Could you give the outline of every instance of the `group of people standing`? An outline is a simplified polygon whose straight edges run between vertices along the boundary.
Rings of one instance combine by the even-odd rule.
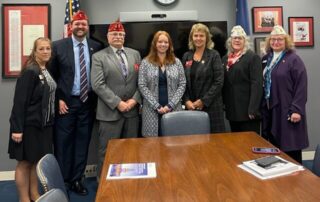
[[[262,119],[262,136],[301,163],[301,150],[308,146],[305,106],[307,99],[307,76],[304,64],[294,51],[292,42],[282,27],[276,25],[267,40],[267,54],[262,60],[249,47],[249,39],[241,26],[235,26],[231,31],[231,35],[227,41],[228,54],[221,59],[219,53],[213,49],[214,44],[207,26],[200,23],[193,25],[190,32],[188,45],[190,50],[184,54],[181,61],[175,57],[173,43],[168,32],[159,31],[154,34],[149,53],[142,61],[139,52],[130,48],[124,47],[125,29],[119,20],[109,25],[106,38],[109,46],[103,49],[100,45],[86,37],[88,30],[88,19],[84,12],[80,11],[74,15],[71,26],[72,37],[51,43],[49,39],[40,38],[35,41],[33,50],[17,81],[11,119],[9,150],[10,157],[18,160],[15,176],[21,202],[39,198],[35,168],[37,161],[45,154],[54,152],[60,166],[66,185],[70,190],[85,196],[88,192],[81,180],[86,165],[88,150],[94,118],[98,120],[99,145],[98,150],[99,160],[97,174],[100,175],[108,141],[114,138],[122,138],[139,137],[139,110],[141,106],[142,125],[141,132],[143,137],[162,136],[160,121],[163,114],[183,110],[183,103],[186,110],[201,110],[209,114],[212,133],[225,132],[224,113],[229,121],[232,131],[254,131],[260,134],[260,120]]]

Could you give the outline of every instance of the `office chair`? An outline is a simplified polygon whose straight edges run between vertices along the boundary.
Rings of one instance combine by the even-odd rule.
[[[59,189],[51,189],[51,190],[40,196],[36,201],[37,202],[68,202],[68,200],[64,193]]]
[[[37,165],[36,169],[37,173],[37,176],[42,188],[43,188],[44,192],[48,192],[52,189],[60,189],[68,198],[68,193],[67,193],[63,178],[57,161],[53,154],[46,154],[45,156],[41,158]]]
[[[320,144],[318,144],[315,151],[315,155],[314,157],[312,170],[314,174],[315,173],[318,176],[320,177]]]
[[[171,112],[163,115],[161,121],[161,125],[162,135],[165,136],[181,135],[200,134],[209,134],[210,132],[210,124],[209,117],[207,113],[202,111],[178,111],[176,112]]]

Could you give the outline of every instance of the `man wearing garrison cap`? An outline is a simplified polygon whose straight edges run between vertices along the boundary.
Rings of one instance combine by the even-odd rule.
[[[96,97],[93,92],[90,83],[90,74],[91,58],[92,54],[102,48],[98,43],[86,37],[88,30],[88,16],[82,11],[78,11],[72,18],[71,26],[72,36],[68,38],[63,39],[53,42],[53,56],[50,69],[57,83],[57,108],[55,124],[54,145],[54,152],[61,169],[66,185],[74,192],[81,195],[87,195],[88,191],[83,185],[81,180],[86,167],[88,150],[94,118],[94,108],[96,104]]]
[[[99,122],[99,159],[97,173],[99,178],[108,140],[115,138],[121,138],[138,137],[138,125],[139,121],[138,114],[139,104],[141,100],[137,86],[138,70],[141,59],[139,52],[130,48],[124,47],[123,46],[125,39],[125,31],[122,24],[119,20],[110,24],[108,28],[107,38],[109,46],[93,55],[91,77],[92,88],[98,96],[98,101],[96,118]]]

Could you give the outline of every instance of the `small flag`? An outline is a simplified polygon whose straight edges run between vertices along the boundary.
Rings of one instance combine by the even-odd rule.
[[[71,24],[72,16],[80,9],[80,5],[79,0],[66,0],[65,18],[64,23],[64,38],[70,37],[72,35],[71,28]]]
[[[249,18],[248,9],[247,0],[237,0],[236,3],[236,25],[241,25],[243,29],[244,29],[248,36],[249,34],[250,36],[250,27]]]

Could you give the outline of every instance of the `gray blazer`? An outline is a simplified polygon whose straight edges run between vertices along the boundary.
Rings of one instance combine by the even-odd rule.
[[[122,116],[127,117],[131,117],[138,116],[138,106],[133,108],[128,112],[123,113],[118,110],[117,107],[121,100],[125,101],[132,98],[136,100],[139,103],[141,103],[141,99],[140,94],[137,87],[138,71],[138,66],[141,61],[141,57],[138,51],[134,50],[130,48],[124,48],[128,63],[128,74],[127,78],[124,77],[120,68],[120,62],[110,46],[94,54],[92,58],[91,83],[93,91],[98,95],[98,100],[96,118],[102,121],[112,121],[119,120]]]
[[[146,137],[147,136],[158,136],[158,117],[157,108],[160,106],[159,101],[159,67],[149,63],[145,58],[140,65],[139,74],[139,82],[138,80],[139,89],[143,97],[142,116],[142,135]],[[181,101],[183,95],[185,91],[186,85],[186,80],[182,64],[179,59],[176,59],[175,63],[166,67],[167,82],[168,96],[168,103],[172,106],[174,111],[182,110]]]

